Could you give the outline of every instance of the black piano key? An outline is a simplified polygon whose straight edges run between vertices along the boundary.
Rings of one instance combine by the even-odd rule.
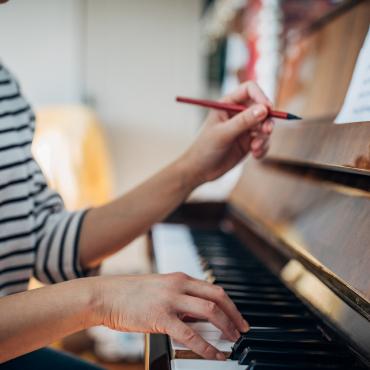
[[[275,316],[292,315],[288,318],[290,321],[290,317],[302,317],[304,318],[309,317],[309,313],[301,308],[298,308],[286,306],[276,306],[265,304],[244,304],[242,305],[238,304],[237,307],[239,311],[246,316],[248,314],[244,312],[249,312],[258,313],[259,316],[265,314],[263,313],[272,314]]]
[[[284,328],[295,327],[303,324],[306,325],[314,325],[314,321],[312,317],[306,315],[292,314],[281,314],[274,312],[260,312],[241,310],[242,316],[248,321],[251,326],[262,326],[267,327],[271,326],[276,327],[286,327]]]
[[[248,332],[243,334],[243,336],[253,339],[255,338],[269,340],[273,339],[278,340],[291,340],[312,339],[323,340],[324,338],[321,332],[315,326],[311,326],[290,328],[271,328],[252,327]]]
[[[290,342],[299,341],[311,341],[322,342],[327,340],[318,329],[314,327],[300,328],[294,328],[292,329],[280,327],[252,327],[248,332],[243,334],[239,340],[244,337],[253,341],[259,340],[266,341],[292,341]]]
[[[280,281],[276,279],[254,279],[251,275],[250,279],[243,276],[224,276],[222,277],[216,277],[215,282],[218,285],[227,283],[232,284],[238,283],[241,284],[245,284],[251,286],[256,286],[256,287],[260,286],[277,287],[281,287],[282,285]]]
[[[220,267],[225,266],[229,266],[230,268],[234,268],[245,267],[249,265],[253,265],[255,264],[251,264],[251,261],[247,259],[236,258],[226,257],[212,257],[207,259],[207,263],[211,266],[218,266]]]
[[[245,284],[239,284],[233,283],[235,284],[227,283],[218,283],[217,285],[221,286],[226,292],[250,292],[267,293],[282,294],[292,296],[292,293],[286,287],[282,286],[273,286],[275,287],[267,286],[261,286],[256,289],[256,286],[253,286]]]
[[[223,279],[224,277],[231,278],[236,278],[241,279],[245,278],[246,282],[252,278],[255,279],[256,277],[259,279],[263,279],[267,281],[269,280],[273,282],[278,282],[281,284],[280,280],[275,276],[273,275],[260,270],[261,269],[249,269],[245,271],[239,271],[234,269],[233,272],[221,271],[220,271],[216,269],[210,269],[212,270],[208,270],[212,273],[213,276],[219,279]]]
[[[250,338],[244,338],[247,345],[254,346],[259,346],[269,348],[278,348],[301,349],[324,350],[330,352],[335,352],[344,350],[344,348],[331,342],[327,341],[324,339],[295,339],[272,339]]]
[[[233,301],[236,306],[242,308],[251,308],[255,306],[262,309],[267,308],[278,308],[283,309],[283,308],[299,310],[299,311],[306,310],[305,306],[300,302],[299,301],[295,302],[280,300],[274,300],[270,302],[267,302],[263,300],[261,300],[243,299],[237,298],[233,300]]]
[[[230,356],[231,359],[236,360],[240,357],[245,348],[249,346],[255,346],[263,348],[272,348],[277,349],[281,348],[296,349],[307,349],[324,350],[332,352],[343,350],[344,349],[327,341],[323,338],[309,339],[303,337],[299,338],[257,338],[250,337],[243,335],[237,340],[232,348],[232,352]]]
[[[269,361],[274,361],[306,363],[348,363],[351,359],[348,353],[344,352],[334,352],[322,350],[291,349],[286,349],[266,348],[254,346],[247,346],[243,351],[238,361],[239,365],[248,365],[252,360]]]
[[[208,271],[214,277],[216,281],[224,281],[225,279],[228,281],[234,281],[238,283],[242,283],[246,284],[251,283],[254,285],[256,280],[259,282],[263,282],[264,285],[273,284],[271,285],[282,284],[276,277],[262,273],[258,272],[236,273],[229,273],[231,274],[226,273],[220,274],[221,273],[216,273],[211,269],[209,270],[205,269],[203,270]],[[261,283],[257,284],[261,286]]]
[[[259,300],[268,302],[272,301],[291,302],[301,302],[293,295],[274,293],[261,293],[260,291],[252,292],[244,292],[232,291],[228,290],[226,291],[228,295],[232,300],[236,300],[241,299],[246,301],[251,300]]]
[[[268,272],[263,270],[259,267],[257,266],[252,266],[254,267],[249,267],[246,269],[239,268],[239,269],[234,268],[232,269],[228,269],[216,267],[211,267],[210,270],[215,277],[230,276],[242,276],[247,277],[254,276],[258,276],[262,278],[271,278],[276,279],[276,277],[272,274]]]
[[[227,250],[223,250],[219,248],[215,249],[208,248],[203,250],[198,248],[198,254],[206,260],[206,261],[215,259],[216,258],[223,258],[234,259],[236,263],[240,259],[245,260],[246,255],[245,257],[244,253],[234,253],[232,256]],[[252,259],[248,259],[246,264],[244,265],[240,265],[240,268],[257,267],[259,267],[264,270],[262,267],[256,260]]]
[[[246,370],[288,370],[344,370],[344,369],[348,370],[351,369],[347,365],[335,363],[333,364],[318,364],[310,363],[312,364],[283,362],[278,363],[274,362],[256,361],[251,361],[246,368]]]
[[[263,271],[269,271],[264,269],[262,265],[257,261],[248,259],[245,259],[245,256],[240,256],[234,257],[229,255],[223,256],[217,256],[219,257],[213,256],[205,257],[201,252],[200,255],[204,260],[210,268],[217,268],[226,270],[231,269],[242,269],[255,268],[259,268]]]

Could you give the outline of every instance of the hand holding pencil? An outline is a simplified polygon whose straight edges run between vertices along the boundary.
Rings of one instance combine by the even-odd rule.
[[[236,104],[226,103],[208,100],[202,99],[197,99],[179,96],[177,96],[176,99],[177,102],[196,105],[209,108],[227,111],[231,114],[235,114],[239,113],[243,111],[248,108],[245,106],[240,104]],[[290,113],[269,109],[269,116],[273,118],[277,118],[291,120],[299,120],[302,118]]]
[[[199,136],[183,157],[183,163],[187,163],[187,167],[192,169],[192,175],[197,186],[204,182],[216,179],[232,168],[250,153],[256,158],[262,158],[268,150],[268,141],[274,125],[273,121],[269,114],[272,109],[272,104],[255,82],[245,82],[235,92],[222,98],[218,103],[243,107],[242,111],[238,113],[229,109],[212,109],[206,119]]]

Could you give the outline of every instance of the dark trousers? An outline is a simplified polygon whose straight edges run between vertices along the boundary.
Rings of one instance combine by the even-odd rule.
[[[67,369],[74,370],[102,370],[102,368],[82,360],[74,356],[62,352],[47,348],[43,348],[16,358],[0,365],[0,370],[63,370]]]

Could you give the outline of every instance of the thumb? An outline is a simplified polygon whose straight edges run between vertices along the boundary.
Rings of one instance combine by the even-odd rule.
[[[268,114],[268,109],[265,105],[259,104],[255,104],[243,111],[233,117],[226,122],[224,127],[227,132],[228,137],[232,140],[236,138],[242,134],[247,130],[251,129],[254,126],[264,121]]]

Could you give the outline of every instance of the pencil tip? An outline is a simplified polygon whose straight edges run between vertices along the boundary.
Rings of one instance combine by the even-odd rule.
[[[289,113],[288,112],[287,118],[289,119],[300,120],[303,118],[296,115]]]

